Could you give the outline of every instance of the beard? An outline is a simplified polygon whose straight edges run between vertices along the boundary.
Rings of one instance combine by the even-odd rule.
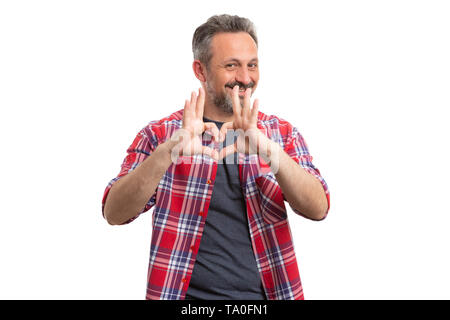
[[[213,81],[206,81],[206,93],[208,94],[215,106],[225,113],[228,114],[233,114],[233,103],[231,95],[225,92],[219,91],[221,92],[216,92],[213,87]],[[242,83],[238,82],[233,82],[225,84],[225,88],[233,88],[236,84],[241,88],[247,89],[248,88],[253,88],[255,84],[252,82],[246,85]],[[240,99],[241,107],[243,107],[243,98],[239,97]]]
[[[206,84],[206,91],[209,96],[216,107],[217,107],[222,111],[227,114],[233,114],[233,105],[232,100],[230,96],[223,92],[216,93],[211,85],[211,81],[207,81]]]

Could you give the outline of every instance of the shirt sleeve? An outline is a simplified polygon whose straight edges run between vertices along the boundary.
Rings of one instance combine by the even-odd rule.
[[[321,175],[320,171],[313,165],[312,161],[313,159],[308,150],[307,144],[297,129],[289,124],[288,125],[288,136],[287,141],[284,147],[284,151],[296,162],[309,173],[318,179],[322,185],[327,199],[328,207],[325,215],[323,219],[326,217],[330,208],[330,199],[329,190],[327,184]],[[309,219],[311,219],[303,214],[291,206],[290,206],[293,211],[298,214]],[[286,200],[283,193],[284,200]]]
[[[104,209],[107,197],[112,186],[119,180],[130,172],[137,168],[156,148],[158,145],[158,141],[155,134],[148,128],[143,128],[136,136],[134,140],[127,150],[127,154],[121,165],[121,169],[118,175],[109,182],[104,192],[102,203],[102,213],[104,218]],[[155,205],[156,199],[157,187],[155,191],[141,211],[134,217],[123,223],[126,224],[134,220],[141,214],[147,211]]]

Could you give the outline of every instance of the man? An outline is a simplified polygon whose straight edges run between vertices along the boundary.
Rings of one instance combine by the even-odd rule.
[[[190,100],[186,100],[184,108],[163,119],[151,122],[139,132],[128,150],[119,175],[110,182],[103,197],[103,213],[109,224],[122,224],[130,222],[155,205],[146,299],[304,299],[284,201],[288,202],[294,212],[312,220],[323,220],[329,209],[329,195],[326,183],[313,165],[306,145],[298,130],[285,120],[258,111],[258,99],[251,106],[250,97],[256,89],[259,79],[257,39],[253,24],[247,19],[236,16],[221,15],[212,17],[195,31],[193,39],[193,69],[202,86],[198,93],[192,92]]]

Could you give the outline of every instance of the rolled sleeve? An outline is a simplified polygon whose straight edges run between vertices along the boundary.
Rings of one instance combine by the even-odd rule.
[[[127,150],[127,154],[121,166],[121,169],[118,175],[109,182],[104,192],[102,200],[102,214],[104,218],[104,209],[107,197],[113,185],[123,177],[138,167],[156,148],[158,144],[158,141],[155,134],[147,127],[139,132],[130,146]],[[134,217],[123,223],[126,224],[134,220],[141,214],[147,211],[155,205],[157,188],[142,210]]]
[[[312,161],[313,159],[308,150],[307,144],[297,129],[289,124],[289,132],[287,141],[284,147],[284,151],[295,161],[303,168],[309,173],[318,179],[322,185],[327,199],[328,207],[325,215],[323,219],[327,216],[330,208],[330,197],[329,190],[327,184],[324,179],[321,175],[320,171],[313,165]],[[293,211],[298,214],[307,218],[307,217],[297,210],[291,206],[290,206]],[[284,200],[286,200],[283,193]]]

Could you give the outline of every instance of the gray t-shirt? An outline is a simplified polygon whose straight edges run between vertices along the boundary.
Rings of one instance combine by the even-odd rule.
[[[189,287],[187,292],[186,299],[200,299],[215,300],[219,299],[254,300],[262,300],[266,299],[260,275],[258,271],[250,237],[245,200],[240,183],[238,168],[237,152],[223,159],[223,163],[219,162],[216,175],[213,191],[201,241]],[[223,145],[235,142],[233,131],[228,131],[226,139]],[[223,123],[204,118],[204,122],[215,122],[219,130]]]

